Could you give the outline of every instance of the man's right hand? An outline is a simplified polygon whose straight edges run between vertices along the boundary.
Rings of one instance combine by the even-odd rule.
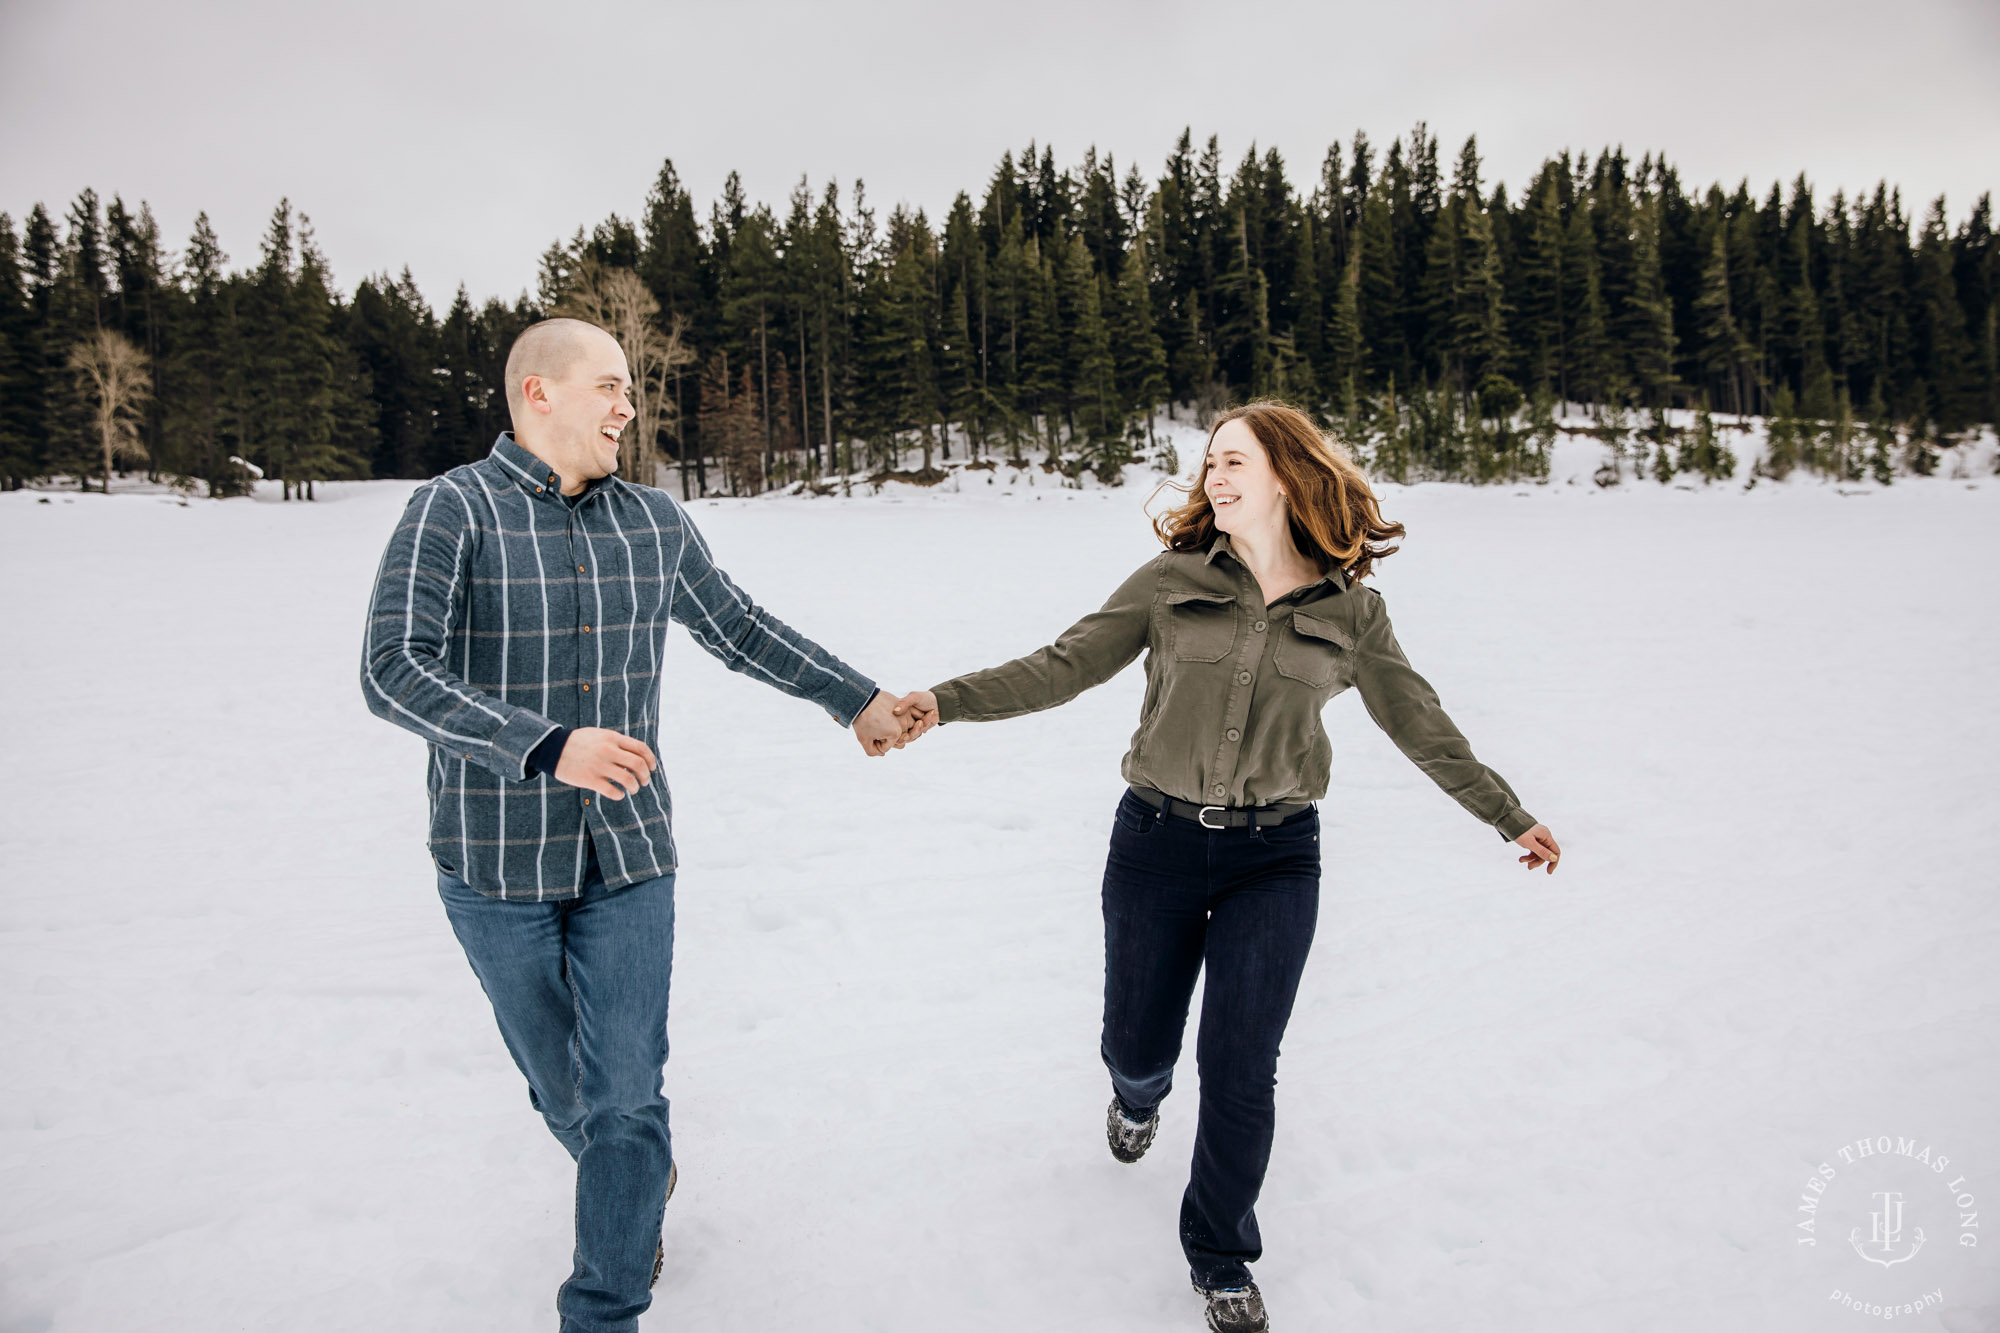
[[[556,780],[565,784],[594,791],[610,800],[621,800],[647,784],[658,763],[652,751],[642,742],[609,729],[586,727],[572,730],[565,743],[554,773]]]

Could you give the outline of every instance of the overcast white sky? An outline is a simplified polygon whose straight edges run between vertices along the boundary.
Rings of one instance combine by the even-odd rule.
[[[19,220],[36,200],[58,214],[82,187],[149,202],[175,247],[206,208],[234,264],[252,262],[266,218],[281,195],[311,216],[341,285],[406,264],[440,307],[462,281],[476,297],[518,294],[547,244],[611,213],[635,214],[664,157],[673,158],[703,215],[728,169],[740,170],[751,197],[780,205],[798,177],[863,179],[880,207],[904,200],[939,213],[961,187],[977,195],[1002,151],[1039,139],[1068,166],[1092,143],[1153,175],[1183,126],[1218,135],[1232,165],[1252,142],[1279,147],[1299,184],[1309,184],[1327,143],[1364,127],[1380,147],[1423,118],[1451,152],[1476,131],[1492,179],[1517,186],[1544,156],[1563,147],[1664,150],[1691,186],[1748,177],[1757,190],[1805,171],[1821,192],[1898,182],[1913,213],[1942,191],[1955,221],[2000,180],[2000,0],[1552,0],[1337,3],[1021,0],[977,6],[887,2],[724,4],[395,0],[312,6],[267,0],[0,0],[0,208]]]

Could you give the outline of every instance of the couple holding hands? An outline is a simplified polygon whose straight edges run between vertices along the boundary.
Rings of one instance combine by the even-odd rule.
[[[653,780],[664,638],[673,620],[728,666],[823,707],[877,756],[947,722],[999,720],[1059,705],[1146,655],[1143,711],[1125,759],[1102,888],[1106,966],[1101,1054],[1109,1072],[1108,1149],[1126,1163],[1147,1152],[1172,1080],[1195,982],[1207,970],[1196,1050],[1200,1085],[1194,1153],[1178,1230],[1214,1333],[1252,1333],[1270,1326],[1248,1266],[1262,1255],[1254,1208],[1270,1157],[1277,1055],[1315,928],[1321,863],[1318,812],[1333,760],[1319,712],[1349,686],[1402,751],[1475,817],[1521,848],[1524,867],[1554,870],[1560,847],[1498,774],[1482,764],[1398,646],[1382,596],[1361,582],[1404,529],[1384,520],[1361,470],[1298,410],[1257,402],[1220,415],[1187,502],[1157,520],[1164,549],[1046,648],[897,698],[759,607],[718,568],[683,507],[664,492],[617,478],[618,437],[634,414],[626,359],[610,334],[577,319],[532,325],[509,351],[505,384],[513,425],[487,456],[416,489],[381,561],[368,619],[361,683],[370,709],[429,742],[430,845],[444,907],[539,1112],[576,1162],[575,1267],[557,1296],[561,1333],[632,1333],[660,1270],[662,1214],[676,1178],[661,1074],[666,1061],[676,859],[667,784]]]

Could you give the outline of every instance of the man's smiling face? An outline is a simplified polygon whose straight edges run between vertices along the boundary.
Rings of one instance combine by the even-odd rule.
[[[594,329],[582,334],[576,356],[559,377],[540,381],[550,409],[550,431],[573,461],[563,471],[574,474],[574,480],[586,481],[612,474],[618,469],[619,439],[636,413],[630,398],[631,382],[624,353],[612,336]]]

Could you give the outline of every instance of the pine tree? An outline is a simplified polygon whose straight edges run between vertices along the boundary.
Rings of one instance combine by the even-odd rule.
[[[1569,289],[1564,295],[1564,305],[1573,315],[1564,350],[1563,379],[1568,397],[1602,404],[1615,401],[1617,385],[1612,363],[1608,313],[1600,282],[1595,231],[1587,202],[1581,199],[1573,209],[1565,232],[1563,271]]]
[[[46,288],[47,302],[42,328],[42,362],[38,373],[43,376],[45,457],[48,467],[76,476],[80,489],[97,464],[98,434],[94,413],[82,385],[68,367],[69,350],[92,339],[104,326],[110,296],[98,195],[85,188],[67,211],[65,232],[53,256],[54,268]]]
[[[1973,359],[1951,263],[1951,247],[1943,196],[1936,198],[1926,215],[1915,252],[1914,299],[1916,358],[1928,390],[1930,417],[1947,431],[1962,428],[1972,420],[1975,400],[1971,373]]]
[[[341,334],[346,312],[332,289],[326,260],[317,247],[309,218],[299,215],[298,278],[292,293],[290,331],[291,359],[302,400],[296,420],[301,433],[292,450],[292,461],[307,500],[316,498],[314,487],[317,481],[365,476],[376,436],[376,421],[366,373]]]
[[[30,374],[27,361],[34,323],[22,270],[19,245],[11,217],[0,212],[0,490],[19,489],[36,469],[30,441],[40,422],[30,394]]]
[[[1151,268],[1146,232],[1136,233],[1133,244],[1125,256],[1113,304],[1111,339],[1119,394],[1125,414],[1144,416],[1149,444],[1153,441],[1153,416],[1169,392],[1165,348],[1155,325],[1151,297]]]
[[[934,241],[922,213],[909,214],[899,207],[892,216],[883,257],[865,273],[862,285],[862,354],[868,389],[864,397],[871,436],[892,458],[897,435],[915,429],[924,453],[923,471],[930,473],[940,402],[927,318],[931,285],[927,266],[934,261]]]
[[[1990,195],[1981,196],[1954,243],[1954,264],[1972,358],[1968,380],[1968,394],[1975,419],[1990,422],[2000,421],[2000,243],[1992,224],[1992,203]]]
[[[1784,480],[1801,461],[1801,423],[1797,420],[1794,396],[1788,385],[1780,384],[1773,394],[1772,413],[1767,424],[1767,440],[1765,453],[1752,473],[1776,480]]]
[[[1296,222],[1290,230],[1296,241],[1297,257],[1292,266],[1293,276],[1288,304],[1291,313],[1290,340],[1295,356],[1287,372],[1287,382],[1279,387],[1281,393],[1314,404],[1322,399],[1322,376],[1327,367],[1326,331],[1321,279],[1323,245],[1312,210],[1293,207]]]
[[[143,203],[134,215],[116,195],[106,210],[106,247],[113,287],[110,302],[116,313],[112,325],[121,330],[146,359],[150,377],[142,421],[138,428],[140,446],[155,478],[162,466],[161,359],[165,346],[164,271],[167,264],[161,250],[158,227],[149,207]]]
[[[1794,385],[1806,416],[1821,420],[1832,416],[1834,387],[1831,371],[1826,359],[1821,307],[1814,280],[1815,219],[1810,190],[1802,174],[1794,184],[1793,197],[1785,224],[1777,275],[1779,316],[1774,345],[1784,378]]]
[[[1028,264],[1022,240],[1019,216],[1015,213],[998,224],[999,239],[990,271],[992,338],[987,360],[989,392],[1012,458],[1020,461],[1022,403],[1019,392],[1024,320],[1028,298]]]
[[[311,499],[316,481],[365,474],[375,435],[372,402],[367,395],[365,373],[338,331],[344,315],[327,289],[325,262],[314,245],[306,218],[294,222],[288,201],[279,202],[267,231],[259,268],[246,284],[238,318],[243,332],[230,397],[238,437],[251,448],[250,458],[281,483],[283,498]]]
[[[1493,222],[1483,201],[1476,138],[1468,138],[1458,160],[1451,195],[1433,231],[1426,268],[1426,325],[1433,335],[1437,368],[1456,383],[1461,394],[1472,393],[1490,376],[1503,381],[1509,350],[1505,327],[1505,298]]]
[[[966,433],[969,453],[979,439],[985,411],[979,376],[978,351],[973,331],[974,280],[978,243],[969,198],[960,192],[947,219],[940,260],[940,279],[943,285],[941,337],[939,355],[945,416],[960,423]]]
[[[1398,282],[1397,243],[1393,222],[1393,205],[1386,187],[1371,189],[1364,202],[1358,247],[1360,261],[1357,277],[1358,327],[1364,362],[1371,377],[1379,381],[1393,380],[1400,370],[1406,383],[1409,354],[1399,313],[1401,303]]]
[[[399,279],[367,278],[357,288],[348,316],[348,344],[367,372],[379,430],[371,472],[378,477],[424,478],[443,470],[435,436],[445,404],[440,395],[438,337],[435,318],[406,268]]]
[[[1732,312],[1728,228],[1719,191],[1712,191],[1702,224],[1707,236],[1699,286],[1693,302],[1699,363],[1709,385],[1720,389],[1731,412],[1746,411],[1747,395],[1743,379],[1743,364],[1748,349]]]
[[[1071,395],[1076,425],[1087,440],[1098,444],[1122,439],[1124,420],[1107,326],[1103,316],[1101,280],[1082,232],[1067,237],[1062,282],[1075,320],[1069,329],[1065,360],[1072,369]]]
[[[1565,229],[1561,214],[1560,181],[1555,163],[1545,163],[1526,197],[1522,210],[1519,267],[1519,292],[1514,301],[1517,317],[1518,341],[1524,360],[1524,373],[1529,383],[1554,390],[1559,397],[1567,400],[1564,251]]]
[[[1507,335],[1507,310],[1498,244],[1493,231],[1493,214],[1481,205],[1476,192],[1467,198],[1460,241],[1460,265],[1463,287],[1454,323],[1453,338],[1484,395],[1493,380],[1514,388],[1505,373],[1513,354]]]
[[[249,449],[233,433],[228,401],[232,371],[242,354],[238,339],[233,285],[225,273],[227,262],[205,212],[196,216],[192,234],[182,255],[173,296],[174,339],[162,375],[166,449],[177,471],[205,482],[209,496],[220,498],[246,493],[252,485],[250,474],[230,458]]]
[[[663,320],[677,314],[694,323],[702,305],[702,267],[704,249],[690,196],[682,184],[670,158],[663,163],[640,218],[642,242],[636,267],[659,303]]]
[[[1633,282],[1620,332],[1635,386],[1646,406],[1666,407],[1675,386],[1674,362],[1676,345],[1672,303],[1665,286],[1660,253],[1661,203],[1656,197],[1645,199],[1633,213]]]
[[[1366,371],[1363,352],[1359,299],[1362,252],[1358,237],[1339,273],[1329,330],[1329,359],[1338,409],[1344,417],[1351,417],[1357,409]]]
[[[62,371],[50,354],[58,246],[58,234],[45,208],[39,202],[31,208],[24,223],[20,251],[20,271],[26,299],[26,326],[15,340],[15,357],[21,377],[16,384],[16,400],[21,417],[29,423],[28,461],[24,476],[41,478],[54,469],[50,442],[52,414],[57,405],[50,388]]]
[[[1053,259],[1044,256],[1039,241],[1030,236],[1022,248],[1018,366],[1015,383],[1019,404],[1031,423],[1039,423],[1039,429],[1052,448],[1057,439],[1056,413],[1060,408],[1062,388],[1062,352],[1055,311],[1055,279]]]

